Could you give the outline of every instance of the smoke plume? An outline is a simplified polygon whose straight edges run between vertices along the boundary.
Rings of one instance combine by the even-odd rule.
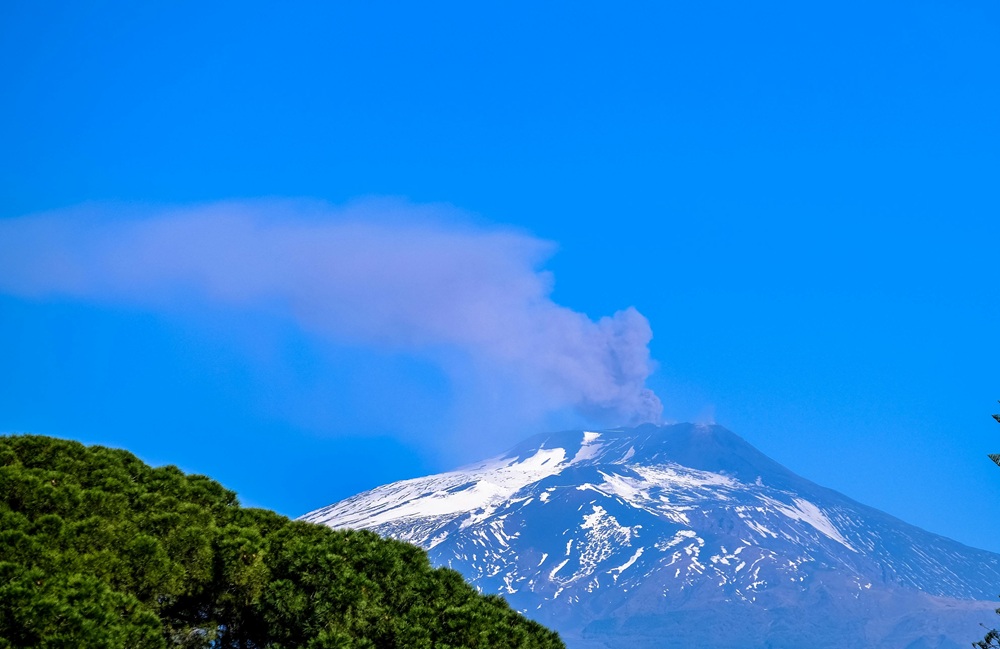
[[[527,386],[548,409],[572,408],[589,417],[612,423],[659,421],[661,402],[644,384],[652,369],[648,344],[652,336],[647,320],[632,307],[596,320],[551,301],[551,276],[539,268],[555,249],[552,244],[511,229],[470,224],[449,208],[372,200],[338,208],[323,204],[274,201],[217,203],[194,207],[152,210],[123,207],[94,207],[0,220],[0,291],[31,297],[62,296],[164,310],[195,302],[215,308],[276,309],[291,316],[303,329],[341,344],[369,346],[432,358],[442,349],[463,355],[483,371],[495,371]]]

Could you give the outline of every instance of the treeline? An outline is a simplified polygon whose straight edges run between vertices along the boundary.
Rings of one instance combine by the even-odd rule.
[[[514,612],[501,597],[480,595],[453,570],[432,568],[423,550],[364,531],[334,531],[319,525],[293,521],[269,511],[240,507],[234,493],[207,477],[185,474],[175,467],[150,468],[129,452],[39,436],[0,436],[0,649],[35,647],[50,649],[116,648],[309,649],[355,648],[446,649],[452,647],[563,648],[556,634]]]

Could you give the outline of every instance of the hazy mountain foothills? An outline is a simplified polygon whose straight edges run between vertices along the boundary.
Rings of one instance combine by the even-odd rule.
[[[502,456],[452,472],[385,485],[302,517],[338,528],[366,528],[426,548],[434,565],[454,567],[485,593],[502,594],[516,608],[559,631],[569,647],[750,649],[754,648],[905,649],[966,647],[984,633],[981,623],[993,624],[1000,574],[1000,555],[971,548],[915,527],[793,474],[723,427],[683,424],[592,432],[574,431],[534,437]]]
[[[235,494],[205,476],[186,475],[173,466],[150,468],[128,452],[38,436],[0,436],[0,648],[93,649],[201,648],[278,649],[499,647],[553,649],[564,647],[557,635],[511,609],[501,597],[481,595],[451,569],[432,568],[425,553],[418,548],[364,531],[336,532],[322,526],[293,521],[269,511],[239,507]]]

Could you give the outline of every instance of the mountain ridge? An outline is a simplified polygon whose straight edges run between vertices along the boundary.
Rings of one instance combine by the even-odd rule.
[[[978,623],[988,619],[1000,580],[1000,556],[925,531],[795,474],[720,425],[679,424],[589,431],[566,431],[533,436],[500,456],[450,472],[386,485],[308,514],[302,518],[336,527],[362,527],[425,547],[434,562],[456,568],[483,591],[503,594],[514,606],[557,628],[570,646],[681,646],[690,641],[706,646],[790,646],[789,638],[819,646],[850,647],[962,646],[980,633]],[[836,614],[825,617],[826,628],[836,627],[844,642],[823,645],[821,629],[811,629],[801,610],[821,603]],[[698,635],[698,623],[721,629],[730,618],[743,620],[710,644]],[[919,611],[941,622],[931,627],[912,612]],[[676,645],[661,641],[666,628],[679,639]]]

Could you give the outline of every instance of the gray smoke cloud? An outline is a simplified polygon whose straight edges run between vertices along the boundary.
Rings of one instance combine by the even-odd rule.
[[[465,355],[477,368],[519,381],[547,409],[572,408],[586,416],[613,423],[660,421],[662,403],[644,384],[653,369],[648,346],[652,334],[647,320],[632,307],[597,320],[552,302],[552,277],[539,268],[554,251],[552,244],[516,230],[474,224],[451,208],[372,200],[339,207],[316,203],[279,201],[226,202],[191,207],[151,210],[123,206],[78,208],[67,211],[0,220],[0,291],[31,297],[63,296],[166,310],[194,302],[215,307],[277,310],[291,315],[304,330],[342,344],[364,345],[434,358],[440,349]]]

